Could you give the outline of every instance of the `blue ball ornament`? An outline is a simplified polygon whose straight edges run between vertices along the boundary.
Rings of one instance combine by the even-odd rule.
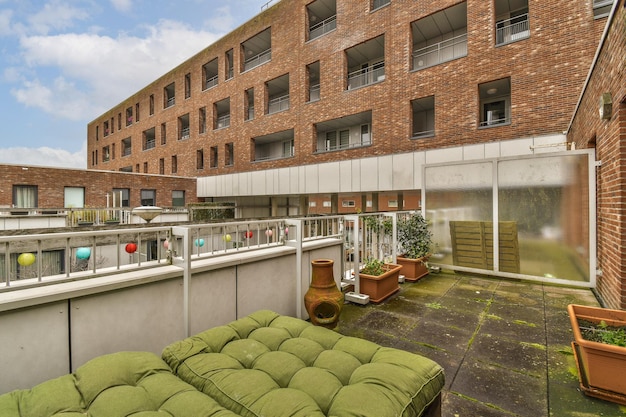
[[[76,250],[76,258],[82,260],[89,259],[91,254],[91,249],[87,247],[81,247]]]
[[[194,245],[200,247],[204,246],[205,241],[203,240],[205,239],[197,239],[194,241]]]

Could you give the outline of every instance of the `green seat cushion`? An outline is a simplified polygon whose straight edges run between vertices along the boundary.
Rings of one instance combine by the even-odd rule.
[[[344,336],[334,331],[294,318],[263,310],[223,326],[211,329],[172,344],[164,349],[162,357],[181,379],[213,398],[221,405],[243,416],[270,416],[274,417],[289,416],[419,416],[437,397],[443,388],[445,380],[442,368],[430,359],[398,349],[387,348],[365,340]]]

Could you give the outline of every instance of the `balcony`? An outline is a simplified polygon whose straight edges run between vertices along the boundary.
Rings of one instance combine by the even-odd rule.
[[[231,321],[264,308],[295,317],[306,318],[302,297],[309,284],[308,267],[312,259],[329,258],[335,260],[336,270],[349,272],[352,266],[343,255],[345,244],[354,244],[343,235],[350,230],[350,219],[338,215],[303,219],[279,219],[109,231],[109,236],[87,232],[50,236],[34,235],[23,238],[26,245],[52,245],[53,240],[81,245],[99,240],[92,254],[107,247],[125,262],[118,267],[91,267],[104,255],[89,257],[86,270],[74,272],[70,278],[43,276],[11,281],[10,287],[0,290],[0,333],[12,336],[4,340],[0,366],[4,373],[0,381],[0,393],[33,385],[67,373],[96,356],[121,350],[145,350],[160,354],[162,348],[173,341]],[[337,332],[421,354],[443,365],[447,376],[442,410],[461,410],[468,415],[601,415],[619,415],[618,405],[585,397],[580,394],[572,357],[565,308],[568,303],[599,306],[591,290],[549,286],[459,273],[433,273],[416,283],[402,283],[399,294],[380,305],[345,304]],[[147,260],[147,241],[158,240],[156,260]],[[137,242],[138,251],[130,253],[124,248],[131,237]],[[1,238],[0,249],[15,244],[8,238]],[[334,276],[341,282],[341,273]]]
[[[497,22],[496,27],[496,46],[500,46],[528,38],[530,37],[528,13],[509,19]]]
[[[268,114],[272,114],[287,110],[290,108],[290,99],[289,94],[271,99],[268,102]]]
[[[309,40],[315,39],[323,35],[336,29],[336,14],[316,24],[311,26],[309,32]]]
[[[384,81],[385,77],[385,66],[384,62],[379,62],[372,66],[354,71],[348,74],[348,89],[354,89],[370,85]]]
[[[467,34],[465,33],[449,39],[418,49],[413,52],[413,68],[416,70],[422,69],[441,64],[441,63],[453,60],[467,55]]]

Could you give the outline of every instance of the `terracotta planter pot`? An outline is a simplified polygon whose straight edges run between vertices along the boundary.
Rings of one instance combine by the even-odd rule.
[[[626,362],[626,348],[587,340],[583,338],[579,325],[579,319],[595,323],[603,321],[609,326],[626,326],[626,311],[576,305],[568,305],[568,312],[575,340],[572,345],[578,368],[581,389],[587,395],[626,405]]]
[[[320,259],[311,261],[312,267],[312,274],[310,287],[304,297],[305,307],[309,315],[312,324],[332,329],[336,327],[338,323],[344,300],[344,295],[338,288],[334,279],[333,267],[334,261],[327,259]]]
[[[384,274],[377,276],[359,273],[360,281],[360,293],[365,294],[370,296],[370,301],[376,303],[380,302],[397,292],[400,289],[398,279],[402,266],[395,264],[384,264],[387,270]]]
[[[419,259],[400,257],[400,255],[397,259],[397,264],[402,266],[401,274],[404,275],[406,281],[414,282],[425,276],[429,274],[429,271],[426,265],[427,257],[417,258]]]

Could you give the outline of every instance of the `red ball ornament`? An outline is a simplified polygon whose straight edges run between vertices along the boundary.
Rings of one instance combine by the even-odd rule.
[[[251,231],[248,231],[244,232],[244,238],[245,238],[249,239],[253,237],[253,232]]]
[[[125,251],[130,254],[135,253],[137,249],[137,245],[134,243],[128,243],[125,247]]]

